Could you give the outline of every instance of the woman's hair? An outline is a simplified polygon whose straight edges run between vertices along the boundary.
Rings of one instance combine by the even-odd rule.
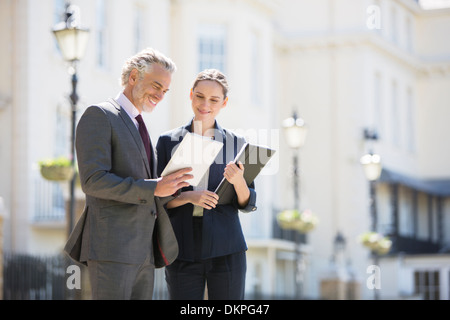
[[[208,69],[201,71],[197,76],[193,84],[192,89],[193,91],[197,85],[200,81],[207,80],[215,81],[221,85],[223,90],[224,98],[226,98],[229,90],[228,81],[227,83],[226,77],[223,73],[216,69]]]
[[[146,48],[135,55],[127,59],[123,65],[121,77],[120,81],[122,86],[124,87],[127,85],[130,73],[134,69],[138,70],[140,79],[143,79],[145,73],[150,71],[150,67],[154,64],[159,64],[164,68],[171,73],[174,73],[176,70],[176,66],[174,62],[163,54],[151,48]]]

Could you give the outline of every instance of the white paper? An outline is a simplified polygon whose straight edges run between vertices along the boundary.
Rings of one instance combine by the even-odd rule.
[[[180,144],[173,148],[173,155],[160,176],[165,176],[183,168],[190,167],[194,170],[188,173],[194,175],[193,179],[186,180],[191,186],[197,186],[204,175],[212,163],[223,147],[223,143],[211,139],[200,135],[188,132],[184,137]]]

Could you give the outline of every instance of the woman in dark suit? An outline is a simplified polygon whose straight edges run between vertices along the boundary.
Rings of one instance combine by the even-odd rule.
[[[245,143],[245,139],[222,127],[217,123],[216,118],[220,111],[227,106],[228,98],[228,86],[226,78],[221,72],[215,69],[210,69],[200,72],[194,82],[190,94],[194,116],[186,125],[167,132],[160,136],[157,144],[158,164],[158,177],[171,158],[174,147],[178,145],[188,131],[223,142],[223,148],[197,187],[184,187],[176,198],[166,204],[167,209],[179,246],[179,257],[170,265],[166,267],[166,279],[171,299],[203,299],[206,285],[208,292],[208,299],[222,299],[235,300],[244,298],[246,267],[246,253],[247,247],[239,219],[238,211],[251,212],[256,210],[256,194],[253,182],[248,186],[243,176],[245,169],[241,162],[235,165],[232,161]],[[235,187],[236,195],[231,203],[218,205],[218,195],[213,192],[224,177]]]

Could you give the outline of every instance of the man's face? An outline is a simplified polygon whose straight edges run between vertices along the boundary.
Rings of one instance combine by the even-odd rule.
[[[130,96],[127,96],[130,100],[140,112],[152,112],[158,103],[163,99],[169,88],[171,81],[171,73],[158,64],[154,64],[146,74],[145,72],[143,79],[139,79],[139,72],[134,68],[130,74],[129,82]]]

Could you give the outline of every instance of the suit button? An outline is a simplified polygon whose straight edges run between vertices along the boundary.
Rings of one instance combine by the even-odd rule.
[[[144,199],[140,199],[140,203],[142,204],[146,204],[148,202]]]

